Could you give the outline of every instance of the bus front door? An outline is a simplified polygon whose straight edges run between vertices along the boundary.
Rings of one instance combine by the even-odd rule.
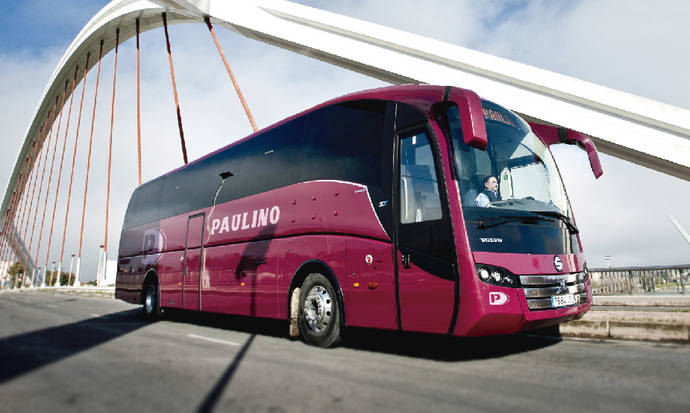
[[[451,326],[451,322],[457,303],[457,274],[454,263],[455,259],[454,245],[445,192],[436,177],[441,174],[428,136],[429,130],[423,127],[400,133],[398,157],[399,174],[397,231],[398,287],[401,329],[405,331],[414,331],[436,333],[447,333]]]
[[[190,310],[200,310],[201,303],[200,296],[201,298],[200,289],[201,285],[200,281],[202,245],[202,240],[204,228],[205,214],[202,213],[188,217],[186,241],[185,244],[184,265],[183,288],[183,308]]]

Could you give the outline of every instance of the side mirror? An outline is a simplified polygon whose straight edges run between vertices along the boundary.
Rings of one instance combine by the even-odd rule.
[[[445,100],[450,101],[456,104],[460,115],[461,124],[464,142],[469,146],[483,150],[486,150],[488,142],[486,127],[481,101],[478,95],[472,91],[453,87],[449,87],[446,94],[447,96]]]
[[[596,179],[599,178],[603,173],[600,161],[596,147],[591,138],[586,135],[579,132],[559,127],[529,122],[531,129],[542,141],[547,146],[562,143],[571,145],[575,144],[582,149],[586,151],[589,159],[591,168]]]

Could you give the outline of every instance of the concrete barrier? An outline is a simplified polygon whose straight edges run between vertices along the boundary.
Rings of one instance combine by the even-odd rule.
[[[562,336],[567,337],[614,339],[682,343],[690,343],[690,326],[683,324],[657,323],[634,321],[618,321],[612,320],[596,321],[583,319],[567,323],[561,325],[560,331]]]

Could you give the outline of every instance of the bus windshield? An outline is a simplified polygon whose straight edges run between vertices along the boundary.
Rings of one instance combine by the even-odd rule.
[[[459,179],[463,209],[467,218],[518,216],[550,217],[552,221],[559,218],[567,222],[570,228],[571,214],[566,194],[552,155],[546,146],[531,130],[525,121],[506,109],[487,101],[482,101],[488,139],[488,145],[486,151],[470,147],[464,143],[457,107],[451,106],[446,113],[452,139],[457,172]]]

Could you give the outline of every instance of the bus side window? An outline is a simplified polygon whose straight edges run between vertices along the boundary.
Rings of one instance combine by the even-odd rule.
[[[162,194],[163,177],[156,179],[141,186],[135,190],[130,201],[125,217],[123,227],[130,228],[149,223],[154,222],[160,219],[158,208],[160,203],[160,198]]]
[[[140,225],[157,221],[160,219],[158,212],[158,208],[160,204],[160,200],[162,195],[163,183],[163,178],[160,178],[145,184],[140,188],[140,193],[138,194],[136,206],[136,225]]]
[[[303,180],[330,179],[349,181],[386,190],[388,186],[383,182],[382,161],[384,122],[386,103],[381,101],[369,101],[365,100],[338,104],[322,108],[308,115],[307,128],[303,142],[305,161],[301,168],[300,175]]]
[[[426,132],[421,131],[413,135],[402,138],[400,148],[400,220],[402,224],[422,222],[441,219],[442,215],[440,198],[438,190],[438,185],[432,151]]]

